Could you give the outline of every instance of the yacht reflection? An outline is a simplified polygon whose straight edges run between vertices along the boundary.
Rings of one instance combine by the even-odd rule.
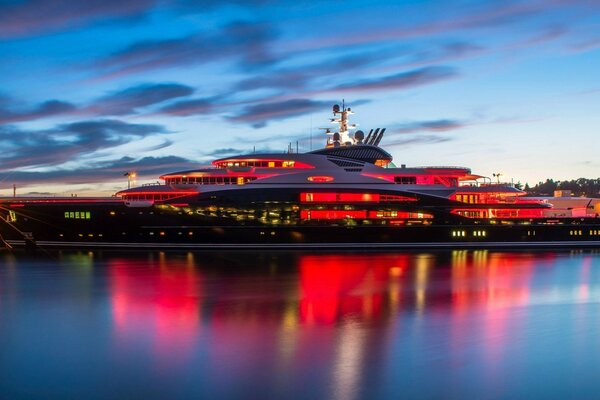
[[[403,276],[411,259],[408,255],[368,254],[339,254],[331,255],[304,255],[300,257],[299,262],[300,284],[301,288],[300,309],[301,322],[308,323],[332,324],[347,319],[375,320],[384,317],[384,303],[391,301],[395,303],[400,302],[399,295],[389,296],[391,284],[395,293],[401,290]]]
[[[121,259],[111,260],[109,264],[110,287],[114,332],[117,343],[124,346],[149,345],[154,349],[154,354],[164,361],[182,360],[187,352],[194,347],[200,328],[199,324],[202,286],[199,272],[190,256],[185,260],[166,260],[162,252],[157,258],[144,262]]]
[[[447,331],[434,333],[440,335],[439,346],[449,345],[449,351],[464,349],[464,339],[477,333],[485,345],[481,353],[492,366],[502,359],[506,346],[525,331],[509,308],[529,305],[536,268],[543,268],[544,255],[524,253],[502,253],[482,251],[456,251],[449,253],[363,253],[319,254],[243,255],[247,265],[243,268],[235,266],[237,258],[231,255],[203,254],[201,263],[190,253],[184,258],[159,254],[147,261],[120,259],[112,259],[109,264],[110,294],[115,341],[117,345],[132,348],[149,346],[161,367],[187,363],[201,340],[206,346],[205,360],[214,366],[209,379],[224,379],[232,372],[244,374],[263,370],[284,387],[295,379],[292,372],[298,369],[298,363],[319,360],[332,363],[330,397],[348,397],[360,387],[369,357],[390,352],[400,336],[425,337],[436,327],[431,322],[447,321]],[[581,288],[581,296],[588,296],[587,288]]]

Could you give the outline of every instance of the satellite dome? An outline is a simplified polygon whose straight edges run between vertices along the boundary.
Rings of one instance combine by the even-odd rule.
[[[364,132],[361,130],[357,130],[354,135],[355,139],[359,142],[361,142],[363,141],[365,136],[364,137]]]
[[[340,111],[340,106],[337,104],[336,103],[333,107],[333,112],[336,113]]]
[[[340,136],[339,132],[335,132],[333,135],[333,140],[336,141],[340,141]]]

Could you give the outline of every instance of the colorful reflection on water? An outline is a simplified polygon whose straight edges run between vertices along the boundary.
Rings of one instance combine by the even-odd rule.
[[[594,373],[600,362],[600,252],[497,252],[480,250],[424,253],[198,253],[61,253],[39,257],[0,252],[0,398],[338,398],[452,398],[593,397],[597,388]]]

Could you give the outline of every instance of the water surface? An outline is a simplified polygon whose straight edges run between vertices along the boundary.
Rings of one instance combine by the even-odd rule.
[[[480,250],[422,253],[197,252],[193,253],[46,253],[33,256],[15,253],[0,252],[0,399],[118,398],[381,399],[402,398],[498,399],[513,398],[595,398],[600,386],[596,376],[600,366],[600,252],[501,252]]]

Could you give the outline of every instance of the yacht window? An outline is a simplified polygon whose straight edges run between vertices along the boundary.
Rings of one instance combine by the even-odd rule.
[[[416,184],[416,180],[417,181],[415,176],[398,176],[394,177],[394,182],[398,184]]]

